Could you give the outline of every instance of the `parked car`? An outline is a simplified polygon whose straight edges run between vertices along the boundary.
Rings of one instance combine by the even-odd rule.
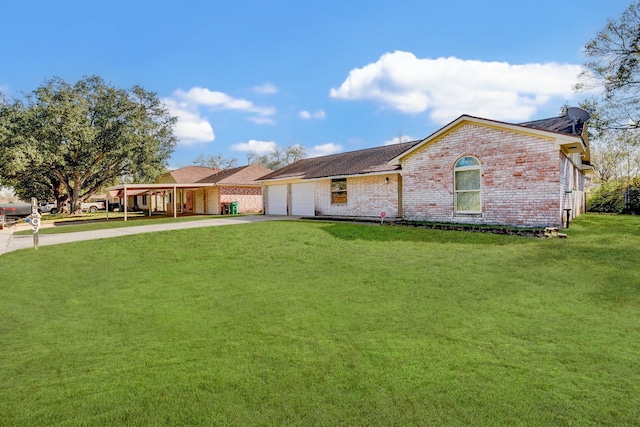
[[[85,203],[81,203],[81,209],[84,211],[88,211],[94,213],[101,209],[105,209],[105,206],[104,202],[83,202]]]
[[[121,205],[117,202],[111,203],[111,201],[108,205],[109,211],[113,212],[120,211],[122,210]]]
[[[39,213],[49,213],[53,215],[57,213],[58,209],[57,208],[57,204],[54,202],[43,202],[39,204],[38,209]]]

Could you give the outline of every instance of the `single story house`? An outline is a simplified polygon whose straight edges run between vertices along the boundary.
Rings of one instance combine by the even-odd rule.
[[[265,213],[283,215],[373,217],[400,217],[410,220],[473,224],[496,224],[519,226],[562,226],[567,211],[572,219],[585,210],[584,194],[585,174],[592,173],[587,132],[585,123],[567,116],[516,124],[463,115],[422,140],[301,160],[258,179],[264,186]]]
[[[175,217],[179,213],[208,214],[222,214],[224,206],[233,202],[237,203],[238,213],[261,213],[263,206],[262,185],[256,182],[256,179],[273,171],[255,164],[239,167],[222,170],[196,166],[188,166],[163,174],[152,184],[126,184],[110,187],[106,190],[110,197],[118,197],[122,199],[125,211],[134,206],[145,211],[161,211],[173,213]]]

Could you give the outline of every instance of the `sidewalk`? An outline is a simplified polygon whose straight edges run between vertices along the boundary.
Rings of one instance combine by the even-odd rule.
[[[39,247],[79,241],[118,237],[136,234],[162,231],[242,224],[280,220],[300,219],[298,217],[265,215],[252,215],[248,216],[226,217],[165,224],[157,224],[115,228],[102,230],[53,234],[39,234]],[[31,248],[33,249],[33,235],[13,235],[14,231],[31,228],[28,224],[17,224],[0,231],[0,255],[17,250]]]

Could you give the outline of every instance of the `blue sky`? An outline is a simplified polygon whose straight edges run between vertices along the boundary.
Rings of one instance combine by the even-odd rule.
[[[59,0],[5,1],[0,4],[0,91],[12,98],[33,90],[55,75],[71,83],[87,75],[98,75],[114,86],[127,88],[137,84],[157,94],[180,120],[175,133],[181,139],[169,163],[172,168],[189,165],[200,154],[221,154],[246,164],[248,150],[259,151],[299,144],[312,156],[384,145],[399,137],[422,139],[463,113],[515,123],[557,115],[563,103],[575,104],[587,95],[571,91],[584,60],[582,49],[611,18],[618,18],[631,0],[537,1],[377,1],[284,1],[111,0],[106,2]]]

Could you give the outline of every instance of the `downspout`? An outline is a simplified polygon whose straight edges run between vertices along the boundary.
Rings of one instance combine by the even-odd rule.
[[[403,196],[402,177],[402,173],[398,174],[398,211],[397,216],[401,218],[403,217]]]

